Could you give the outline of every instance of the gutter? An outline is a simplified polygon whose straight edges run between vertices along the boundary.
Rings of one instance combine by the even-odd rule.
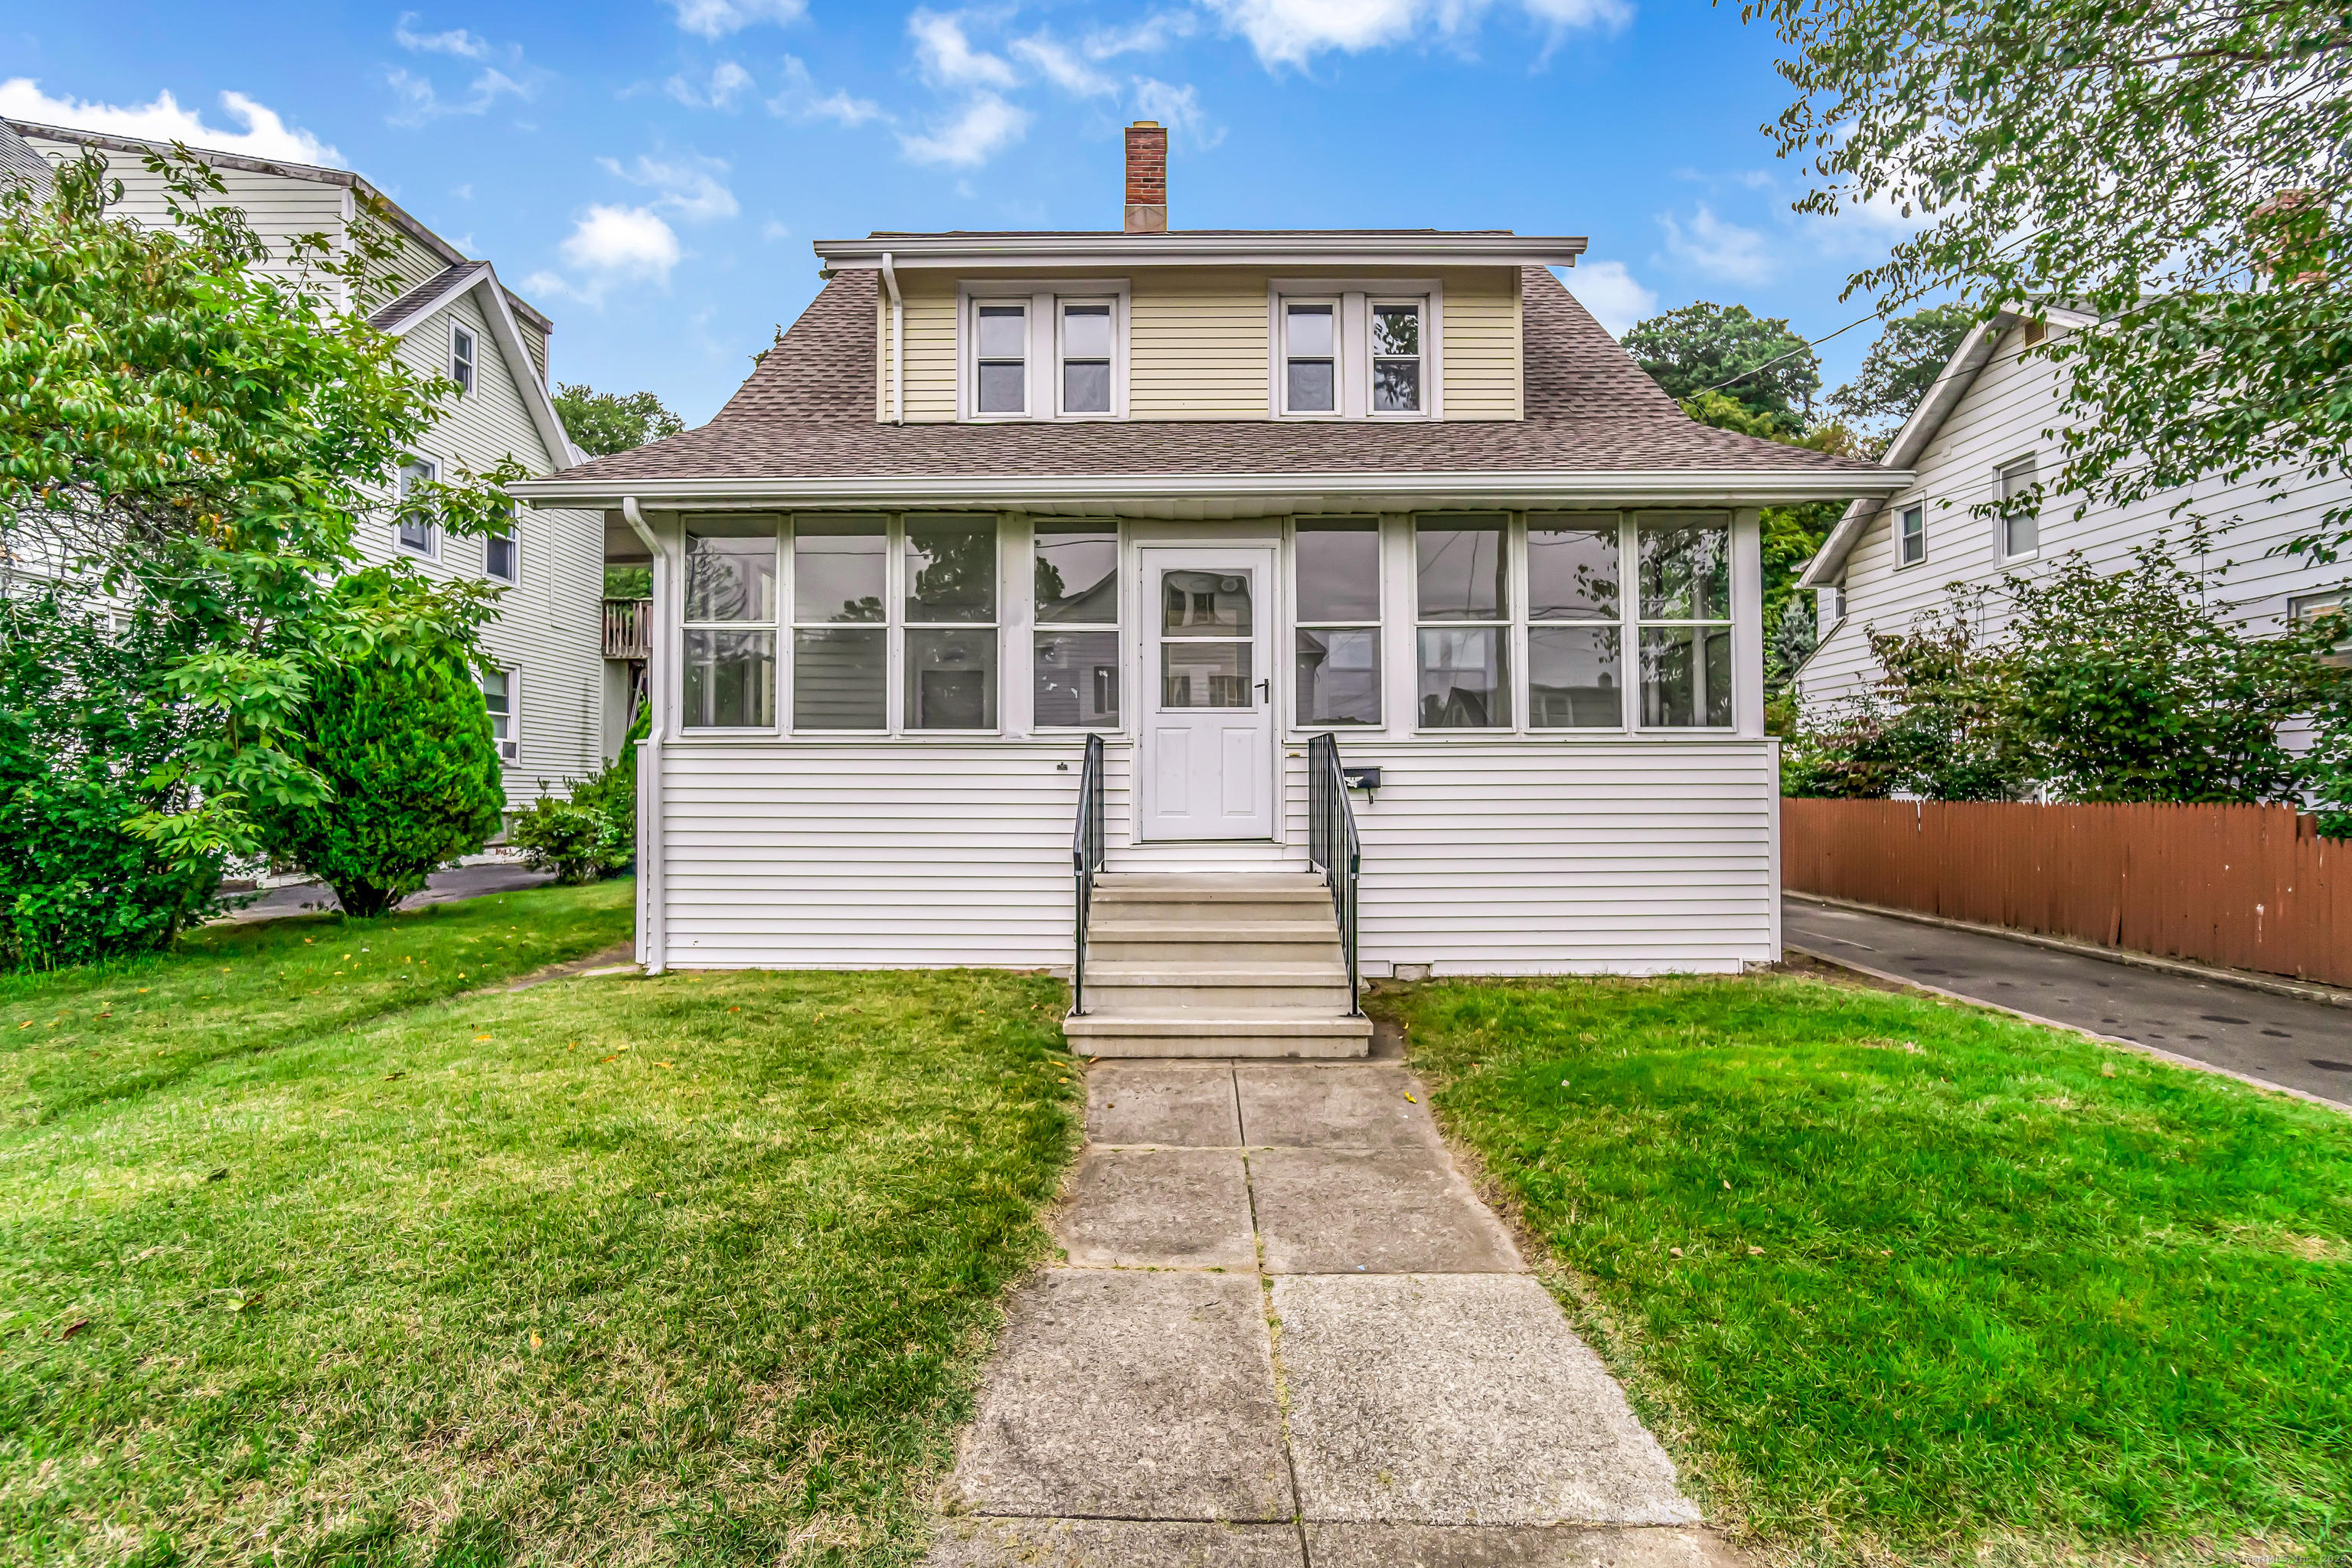
[[[1001,234],[876,235],[856,239],[819,239],[812,247],[823,268],[833,269],[875,267],[887,247],[899,268],[927,268],[1014,262],[1040,265],[1097,266],[1111,259],[1142,265],[1214,265],[1242,263],[1289,266],[1351,262],[1360,265],[1572,266],[1588,247],[1583,237],[1525,237],[1504,233],[1274,231],[1181,231],[1145,234],[1102,232]]]
[[[635,495],[619,497],[619,509],[626,523],[652,555],[650,622],[647,636],[646,697],[649,726],[637,762],[637,962],[647,974],[661,973],[666,967],[666,872],[662,790],[671,651],[666,606],[671,603],[668,555],[645,518]]]
[[[903,426],[903,302],[894,269],[892,254],[886,251],[881,255],[879,271],[889,295],[891,312],[891,424]]]

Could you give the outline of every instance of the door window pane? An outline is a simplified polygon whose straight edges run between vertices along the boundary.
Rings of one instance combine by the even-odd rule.
[[[878,627],[828,626],[798,630],[794,635],[793,725],[796,729],[880,731],[887,725],[887,649],[884,631]]]
[[[1161,642],[1161,706],[1165,709],[1241,709],[1254,707],[1252,645],[1249,641],[1212,642],[1171,640]]]
[[[1731,634],[1729,626],[1645,627],[1641,641],[1643,724],[1656,727],[1728,727],[1731,722]]]
[[[1486,620],[1502,618],[1508,602],[1505,583],[1505,528],[1502,517],[1439,521],[1416,527],[1417,583],[1421,620]]]
[[[1620,728],[1623,722],[1620,630],[1617,626],[1531,626],[1528,634],[1529,722],[1535,728]]]
[[[1061,622],[1111,626],[1118,625],[1118,532],[1090,524],[1069,528],[1040,522],[1035,541],[1034,584],[1036,619],[1041,623]]]
[[[906,726],[913,730],[987,730],[995,728],[997,632],[992,627],[964,629],[910,629],[905,633]]]
[[[882,518],[798,518],[794,529],[794,620],[803,622],[881,622],[885,617],[887,539]]]
[[[908,594],[904,615],[908,623],[992,622],[995,619],[996,530],[992,518],[925,518],[909,516],[905,522]]]
[[[1339,522],[1299,522],[1295,540],[1297,620],[1302,623],[1376,621],[1380,614],[1380,537],[1375,521],[1365,520]]]
[[[1730,618],[1728,522],[1709,519],[1653,522],[1645,517],[1638,530],[1641,581],[1641,613],[1643,619],[1675,620],[1716,620]]]
[[[1069,413],[1108,413],[1111,410],[1110,380],[1112,346],[1111,307],[1107,304],[1067,305],[1063,311],[1063,407]]]
[[[688,528],[684,574],[685,620],[689,623],[727,622],[772,622],[776,614],[777,552],[774,524],[762,521],[736,523],[716,521]]]
[[[1034,637],[1034,708],[1036,723],[1042,727],[1116,728],[1119,721],[1119,634],[1115,631],[1040,631]]]
[[[1228,637],[1250,636],[1253,630],[1252,595],[1249,574],[1172,570],[1162,574],[1161,604],[1163,635],[1173,637]]]
[[[1550,519],[1530,518],[1528,534],[1528,612],[1530,620],[1613,621],[1620,617],[1620,544],[1617,521],[1612,517],[1575,525]]]
[[[696,728],[769,728],[774,723],[775,633],[719,629],[689,629],[685,633],[684,724]]]
[[[977,306],[976,405],[978,412],[1019,414],[1025,411],[1025,357],[1028,313],[1025,305],[983,305]]]
[[[1505,637],[1500,628],[1423,628],[1419,633],[1421,726],[1424,728],[1478,728],[1508,726],[1510,720],[1504,665]]]
[[[1380,723],[1380,637],[1377,628],[1303,628],[1297,631],[1297,723],[1303,725]]]
[[[1293,412],[1331,412],[1336,410],[1335,341],[1335,314],[1333,305],[1290,305],[1286,308],[1286,408]]]

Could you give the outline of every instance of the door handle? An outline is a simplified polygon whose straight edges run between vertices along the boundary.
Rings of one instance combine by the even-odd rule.
[[[1270,701],[1270,678],[1260,679],[1255,683],[1261,700]]]

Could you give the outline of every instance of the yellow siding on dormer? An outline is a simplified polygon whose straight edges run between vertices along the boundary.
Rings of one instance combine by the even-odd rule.
[[[1129,409],[1132,419],[1179,420],[1263,419],[1268,416],[1269,313],[1267,278],[1263,272],[1239,269],[1188,268],[1134,277],[1130,294]]]
[[[957,339],[956,335],[957,284],[952,278],[901,272],[898,276],[902,294],[905,359],[904,416],[908,422],[952,422],[957,416]],[[887,353],[884,365],[886,405],[888,396]]]
[[[1517,272],[1492,268],[1450,272],[1443,276],[1442,415],[1447,420],[1516,420],[1523,417],[1520,306]]]

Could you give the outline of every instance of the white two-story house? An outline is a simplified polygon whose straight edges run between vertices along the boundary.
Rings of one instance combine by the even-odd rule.
[[[241,209],[281,270],[298,237],[322,233],[341,246],[365,230],[390,243],[391,297],[361,302],[373,326],[398,338],[400,356],[419,372],[447,377],[460,390],[403,468],[403,487],[463,467],[479,473],[511,454],[534,475],[549,475],[578,460],[550,398],[546,372],[551,320],[501,285],[489,261],[470,259],[352,173],[196,149],[227,187],[220,201]],[[618,671],[605,661],[603,619],[604,523],[595,510],[520,510],[503,538],[454,538],[387,507],[358,542],[367,560],[408,559],[429,576],[472,576],[503,588],[498,616],[483,636],[498,667],[484,678],[485,697],[501,753],[510,806],[535,800],[541,779],[553,787],[597,770],[609,754],[605,707],[625,695]],[[171,223],[163,180],[142,165],[145,155],[171,148],[130,138],[22,121],[7,121],[28,145],[52,163],[95,151],[124,186],[120,212],[157,227]]]
[[[1335,741],[1360,845],[1358,959],[1365,974],[1727,971],[1777,956],[1776,757],[1763,728],[1758,518],[1761,506],[1898,489],[1907,475],[1699,426],[1684,416],[1558,281],[1585,242],[1504,232],[1167,230],[1162,131],[1129,128],[1127,226],[1104,233],[880,233],[815,245],[824,288],[717,417],[699,429],[519,487],[540,504],[606,509],[654,564],[653,730],[641,758],[640,956],[659,966],[1071,965],[1090,830],[1106,876],[1298,873],[1321,861],[1318,760]]]

